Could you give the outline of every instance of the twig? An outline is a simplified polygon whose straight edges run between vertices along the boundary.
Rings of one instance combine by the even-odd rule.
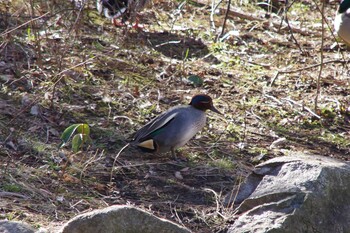
[[[263,96],[265,96],[273,100],[278,103],[278,104],[283,105],[283,103],[275,97],[271,95],[266,94]]]
[[[29,197],[18,193],[10,192],[9,192],[4,191],[0,192],[0,197],[9,197],[13,196],[11,197],[16,197],[25,199],[29,199]]]
[[[15,121],[18,117],[19,116],[25,111],[34,105],[34,104],[42,97],[38,96],[29,104],[20,110],[11,120],[8,124],[10,124]],[[94,57],[87,59],[87,60],[66,69],[57,74],[56,77],[57,77],[63,73],[67,71],[71,70],[77,67],[85,64],[91,60],[92,60],[96,57]],[[52,96],[51,103],[53,106],[53,101],[54,97],[55,89],[58,83],[62,78],[62,75],[53,85],[52,90],[53,95]],[[49,88],[46,90],[48,91],[51,89]]]
[[[84,173],[88,167],[90,165],[101,160],[103,155],[104,155],[104,150],[101,151],[100,156],[96,159],[98,153],[99,153],[98,149],[95,154],[89,159],[84,163],[84,167],[81,169],[80,176],[80,180],[82,183],[82,180]]]
[[[331,63],[340,63],[345,64],[349,63],[350,59],[349,61],[346,61],[338,59],[333,59],[335,60],[324,61],[326,62],[316,64],[301,68],[293,70],[279,71],[277,71],[276,75],[275,75],[270,84],[271,87],[280,74],[287,74],[294,73],[307,70],[310,69],[315,68],[319,66]]]
[[[281,98],[293,104],[303,108],[304,109],[314,116],[319,119],[321,119],[321,117],[314,112],[309,108],[304,106],[305,105],[300,104],[297,102],[289,98]]]
[[[269,27],[272,22],[273,27],[279,28],[280,26],[280,22],[273,22],[266,20],[266,19],[254,16],[253,15],[240,12],[233,10],[227,11],[228,17],[237,17],[253,21],[257,21],[262,22],[264,26]],[[304,36],[309,36],[311,33],[309,31],[301,30],[303,29],[292,27],[292,25],[289,29],[293,32],[298,33]],[[226,12],[226,9],[220,9],[220,13],[223,14],[227,13]],[[320,36],[317,32],[313,32],[312,34],[316,36]]]
[[[220,199],[218,194],[212,189],[208,188],[203,188],[204,191],[213,193],[215,197],[216,207],[216,211],[219,211],[220,209],[219,199]]]
[[[209,151],[212,151],[213,148],[216,147],[216,146],[220,140],[221,138],[224,134],[226,130],[224,131],[216,138],[214,143],[206,150],[206,153],[209,157],[210,158],[214,161],[214,159],[209,155]]]
[[[270,69],[271,65],[272,64],[266,64],[254,62],[255,61],[249,61],[251,60],[241,58],[241,60],[242,60],[250,64],[259,66],[263,67],[267,69]]]
[[[18,116],[22,114],[25,111],[33,106],[33,105],[42,97],[38,96],[33,101],[18,112],[11,120],[8,124],[10,124],[16,120]],[[87,59],[87,60],[66,69],[57,74],[56,77],[67,71],[71,70],[77,67],[85,64],[89,61],[95,58],[96,57],[94,57]],[[55,93],[55,89],[58,83],[63,77],[62,75],[53,85],[52,89],[52,93]],[[51,103],[53,106],[53,101],[54,97],[53,95],[51,99]],[[49,88],[46,90],[48,91],[51,89]]]
[[[122,147],[116,156],[113,162],[113,163],[110,175],[110,182],[112,182],[113,173],[114,167],[118,157],[119,157],[122,151],[130,145],[130,143],[128,143],[123,147]]]
[[[241,102],[243,106],[244,112],[244,120],[243,118],[244,122],[243,133],[242,139],[240,143],[241,145],[245,145],[245,144],[247,140],[247,123],[248,125],[247,120],[248,122],[247,118],[247,114],[246,101],[246,96],[244,95],[242,99],[242,102]],[[243,148],[244,147],[240,146],[239,147],[240,152],[243,152]]]
[[[319,7],[319,3],[314,0],[313,2],[314,2],[317,9],[321,14],[322,17],[324,22],[325,22],[329,31],[330,31],[332,36],[338,47],[340,47],[340,46],[335,35],[334,34],[333,27],[331,26],[330,25],[327,19],[327,18]],[[342,59],[345,60],[345,57],[343,51],[340,51]],[[347,67],[348,62],[344,63]]]
[[[293,40],[299,49],[302,54],[306,54],[305,53],[302,48],[301,46],[298,42],[294,35],[291,25],[290,26],[287,14],[287,10],[285,13],[285,22],[286,22],[289,29],[290,30],[290,34]]]
[[[215,10],[214,9],[214,0],[212,0],[211,11],[210,15],[210,19],[211,31],[215,32],[216,31],[214,19]]]
[[[177,40],[179,41],[168,41],[154,46],[157,48],[165,45],[174,44],[178,44],[182,42],[182,40]]]
[[[302,108],[302,109],[307,111],[317,118],[320,119],[321,117],[314,112],[309,108],[304,106],[303,104],[299,104],[299,103],[289,98],[282,98],[282,100],[287,100],[285,101],[289,102],[291,107],[294,105],[295,105]],[[268,97],[269,98],[270,98],[276,102],[281,105],[283,105],[283,103],[275,97],[270,95],[265,94],[264,96]],[[299,114],[302,115],[303,115],[302,113],[298,111]]]
[[[179,11],[180,12],[182,8],[186,3],[186,0],[184,1],[177,7],[177,11]],[[179,16],[175,15],[176,16],[172,22],[171,24],[171,28],[170,31],[172,31],[176,21],[178,18],[178,17]]]
[[[63,70],[56,75],[57,76],[61,75],[62,74],[67,71],[71,70],[79,66],[85,65],[87,63],[95,58],[96,57],[92,57],[82,62],[80,62],[80,63],[70,67],[64,70]]]
[[[281,21],[278,28],[280,29],[278,29],[279,31],[282,27],[283,23],[285,17],[287,17],[287,13],[292,6],[295,2],[295,0],[292,1],[292,2],[288,4],[288,3],[287,1],[285,5],[284,3],[284,13],[282,17],[281,16]]]
[[[176,211],[176,206],[172,209],[174,209],[175,215],[177,217],[178,221],[181,225],[185,227],[184,223],[183,222],[179,216],[177,210]]]
[[[215,33],[216,29],[214,21],[214,16],[216,11],[218,7],[222,2],[224,0],[219,0],[219,2],[215,5],[214,6],[215,0],[212,0],[211,12],[210,17],[210,22],[213,33],[214,31]]]
[[[63,77],[63,76],[60,77],[59,76],[65,72],[73,69],[80,66],[85,64],[89,62],[89,61],[94,59],[96,57],[92,57],[80,63],[63,70],[64,71],[59,72],[56,76],[57,77],[59,77],[54,83],[53,86],[52,90],[51,105],[53,108],[53,104],[55,93],[56,87],[58,83]]]
[[[22,27],[34,21],[42,18],[49,14],[49,12],[46,13],[36,18],[30,20],[12,29],[1,34],[0,33],[0,37],[2,37]]]
[[[168,164],[176,166],[180,166],[182,165],[171,163],[173,162],[163,162],[165,163],[153,162],[147,163],[144,162],[142,163],[127,165],[123,165],[118,167],[121,168],[127,168],[127,169],[139,167],[145,166],[160,165],[166,165]]]
[[[280,138],[279,138],[271,143],[269,147],[269,149],[273,149],[278,147],[285,143],[287,139],[284,137]]]
[[[227,9],[225,15],[224,21],[222,27],[221,34],[220,32],[219,38],[223,35],[225,30],[226,24],[226,22],[228,18],[228,13],[230,10],[231,0],[228,0]]]
[[[232,189],[229,199],[227,202],[227,204],[226,208],[228,208],[233,209],[234,207],[235,202],[236,200],[241,187],[242,181],[242,177],[243,179],[242,175],[239,175],[238,179],[238,183],[237,188],[235,191],[233,187],[233,191]],[[232,203],[230,206],[230,202],[232,201]]]
[[[315,99],[314,106],[314,110],[317,111],[318,105],[318,99],[320,92],[320,82],[323,69],[323,61],[324,57],[323,57],[324,39],[324,17],[323,19],[324,14],[324,10],[325,4],[323,0],[322,2],[322,7],[321,11],[322,17],[322,30],[321,47],[320,56],[321,63],[318,76],[317,79],[317,86]]]

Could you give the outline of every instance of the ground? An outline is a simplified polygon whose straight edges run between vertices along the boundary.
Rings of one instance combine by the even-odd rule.
[[[0,114],[0,198],[0,219],[25,221],[36,227],[58,226],[80,213],[117,204],[128,204],[142,208],[185,226],[195,232],[225,232],[232,221],[232,210],[236,207],[222,203],[223,198],[241,183],[254,166],[273,157],[287,155],[296,151],[348,160],[349,152],[349,74],[347,64],[349,53],[343,43],[332,32],[332,21],[339,2],[293,1],[285,8],[282,2],[275,2],[275,8],[263,8],[254,1],[232,1],[226,24],[221,34],[228,2],[222,2],[214,12],[210,1],[155,1],[139,15],[143,30],[118,28],[97,13],[94,2],[68,1],[13,1],[0,3]],[[185,146],[177,151],[177,158],[173,158],[170,153],[161,155],[143,154],[131,147],[126,148],[113,163],[116,156],[132,137],[133,133],[156,115],[172,106],[188,103],[195,93],[205,93],[213,97],[215,107],[222,112],[223,116],[208,111],[208,125]],[[80,152],[74,153],[69,144],[59,150],[60,136],[68,126],[83,122],[90,126],[91,143],[85,145]]]

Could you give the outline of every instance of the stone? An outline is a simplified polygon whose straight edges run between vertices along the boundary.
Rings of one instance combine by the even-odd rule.
[[[189,230],[181,226],[164,219],[159,218],[143,210],[131,206],[122,205],[118,206],[113,206],[100,210],[93,211],[88,213],[82,214],[75,217],[65,224],[59,233],[189,233]]]
[[[232,205],[232,199],[235,199],[234,204],[239,206],[234,211],[234,223],[229,228],[228,233],[234,233],[253,232],[258,233],[262,232],[271,233],[293,233],[297,232],[310,233],[318,232],[319,233],[339,233],[350,232],[350,164],[330,158],[315,155],[293,154],[295,155],[274,158],[257,166],[255,170],[247,178],[245,182],[241,185],[240,189],[230,194],[224,201],[226,205]]]
[[[35,231],[31,226],[25,223],[14,221],[1,220],[0,223],[0,232],[3,233],[34,233]]]

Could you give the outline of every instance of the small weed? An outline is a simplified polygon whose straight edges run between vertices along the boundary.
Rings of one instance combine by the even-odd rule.
[[[2,187],[3,190],[9,192],[20,192],[22,191],[22,187],[18,186],[20,185],[14,184],[4,184]]]
[[[82,147],[85,143],[91,143],[90,132],[90,128],[88,124],[74,124],[65,129],[61,136],[62,143],[58,147],[61,148],[71,139],[72,139],[72,149],[74,153],[78,152]]]
[[[323,128],[323,126],[319,120],[315,120],[307,119],[308,120],[303,121],[301,125],[303,127],[301,128],[308,129],[316,129]]]
[[[331,132],[325,130],[318,138],[319,138],[325,141],[326,142],[336,145],[336,146],[345,148],[349,146],[350,145],[350,141],[347,138],[340,134],[338,134]]]
[[[307,5],[300,2],[295,2],[291,8],[291,13],[298,14],[296,15],[301,15],[308,14],[309,11],[310,13],[310,7]]]
[[[212,166],[220,168],[220,170],[233,170],[235,169],[237,165],[233,162],[230,160],[226,159],[222,158],[224,159],[218,159],[210,162],[209,164]]]

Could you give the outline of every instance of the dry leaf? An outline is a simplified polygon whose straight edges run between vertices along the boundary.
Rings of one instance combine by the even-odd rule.
[[[80,183],[80,180],[68,174],[64,174],[63,177],[63,181],[69,183],[77,184]]]

